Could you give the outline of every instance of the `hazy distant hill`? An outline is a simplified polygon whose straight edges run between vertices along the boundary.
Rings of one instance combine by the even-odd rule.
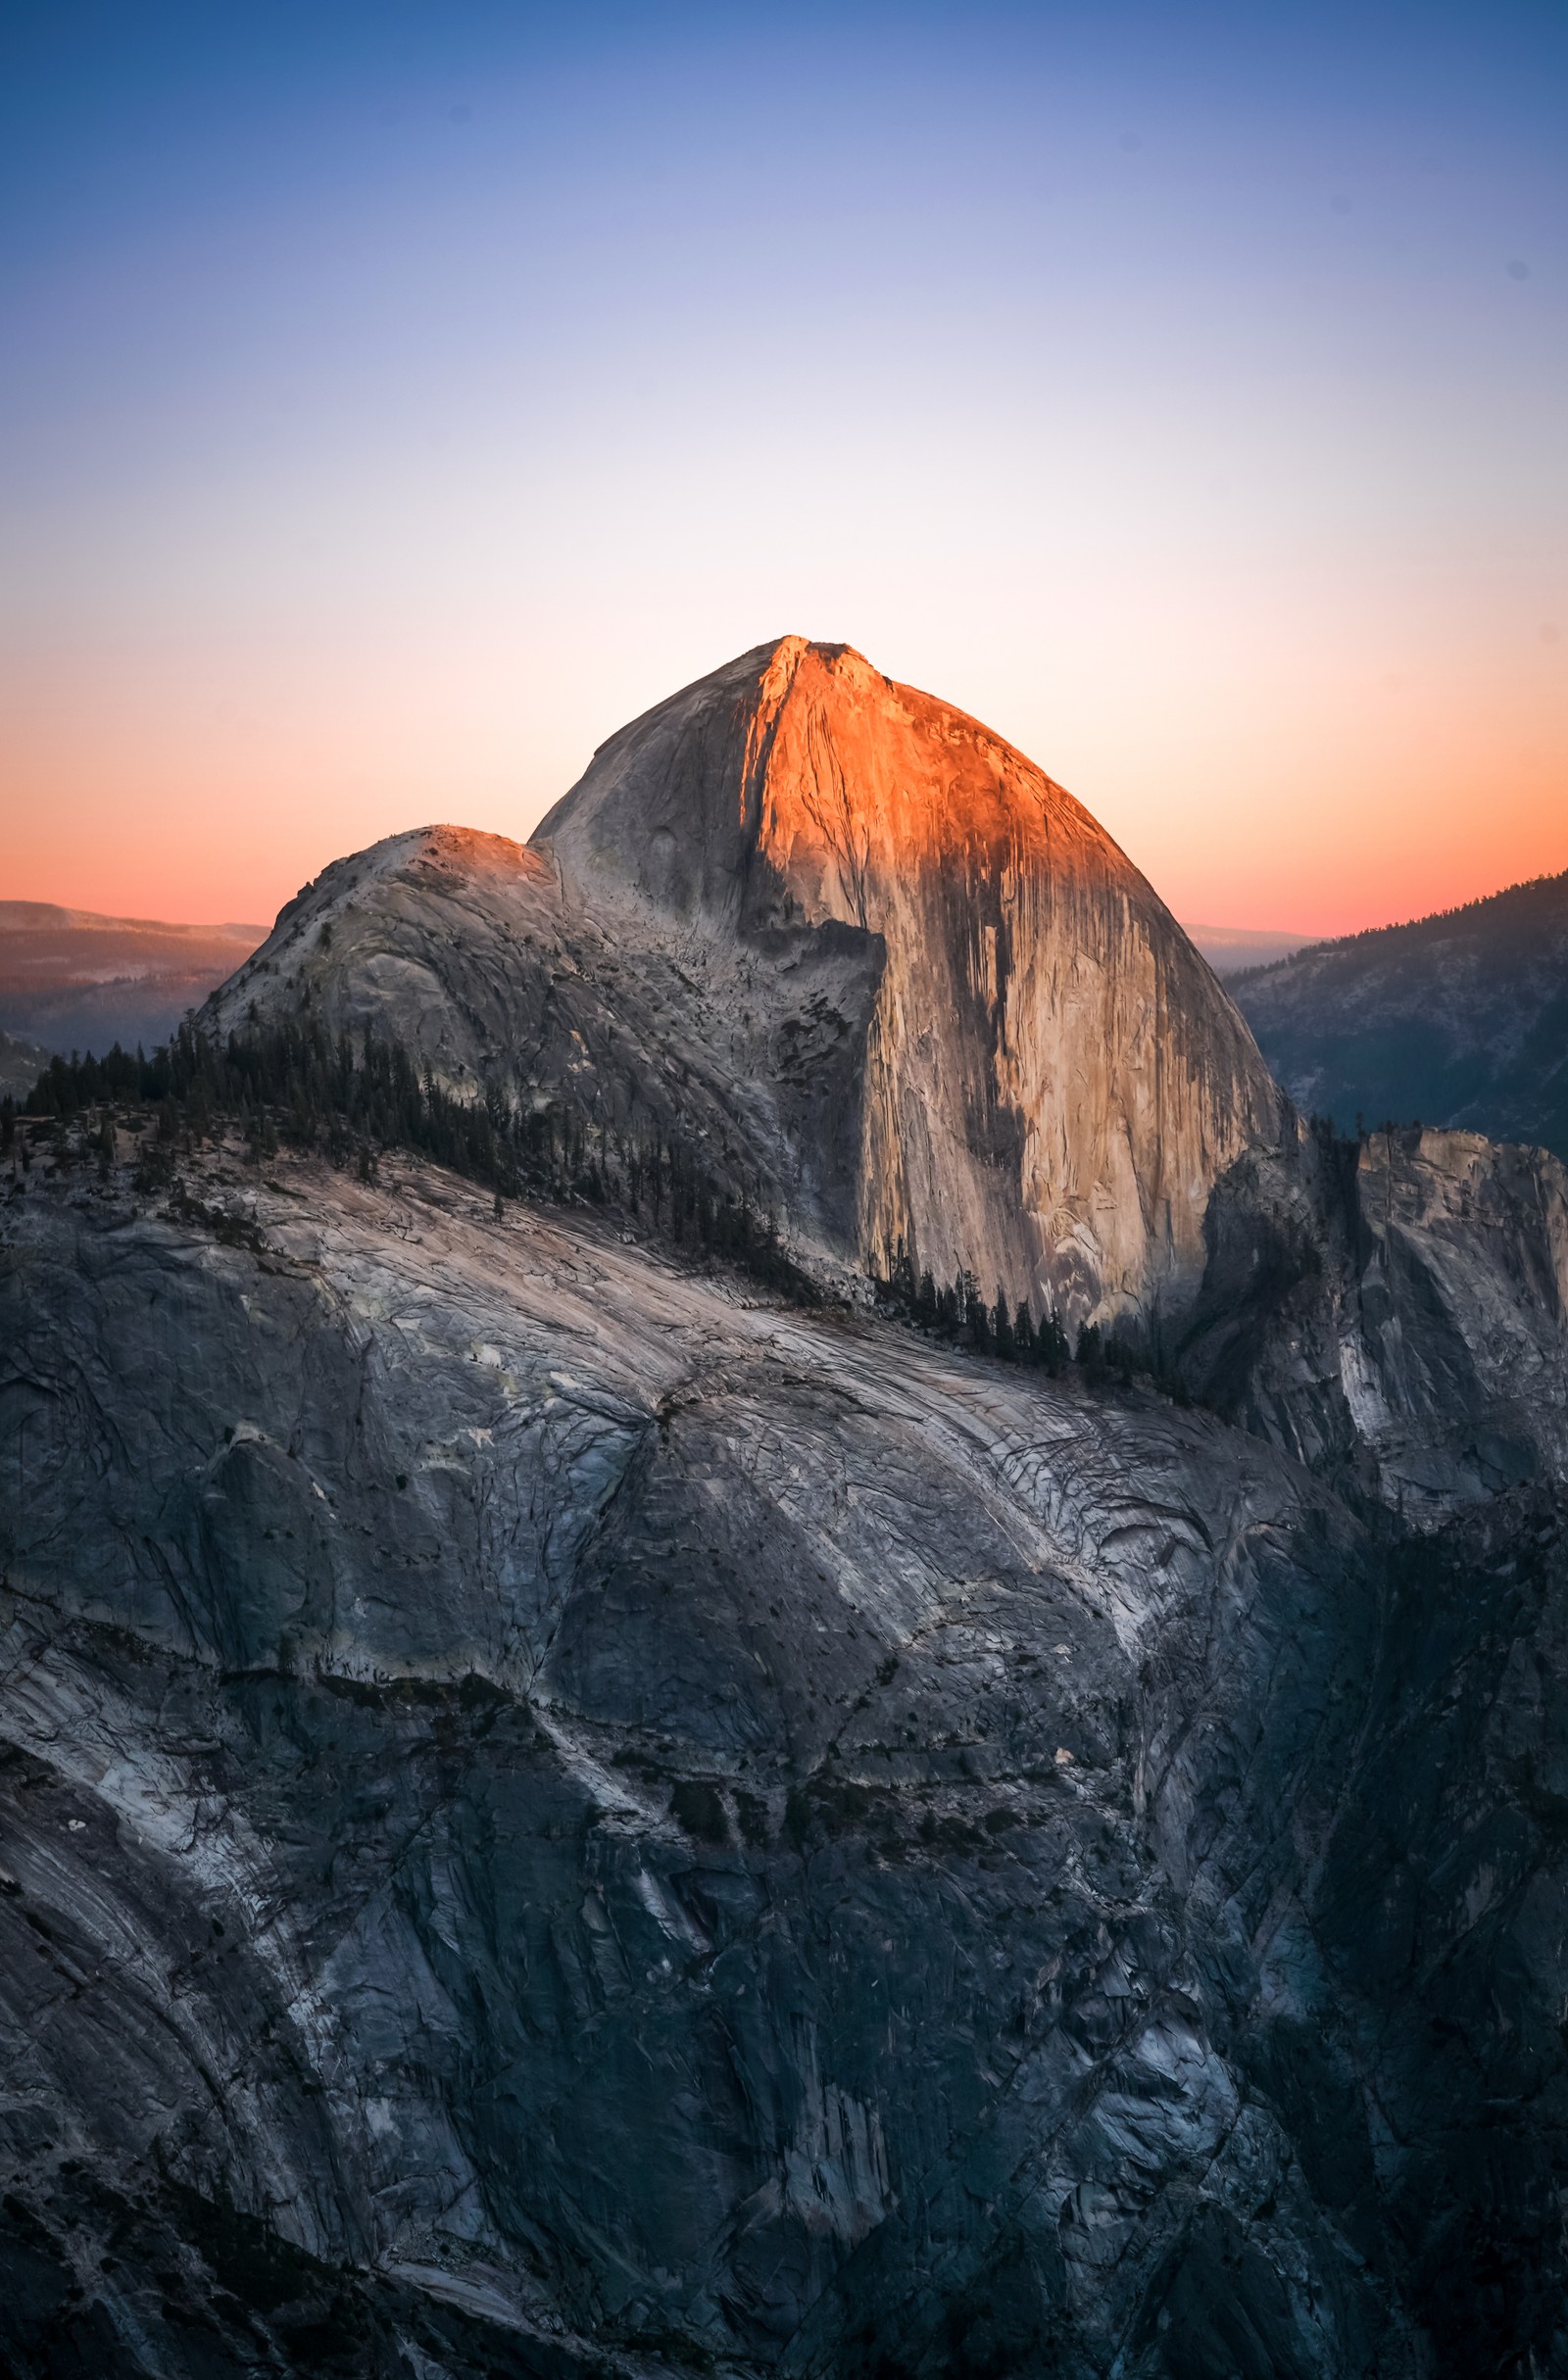
[[[1292,955],[1312,938],[1302,933],[1274,929],[1249,929],[1185,922],[1184,930],[1216,974],[1227,979],[1239,971],[1255,969]]]
[[[1568,872],[1523,884],[1452,911],[1302,949],[1285,961],[1228,978],[1228,987],[1280,1081],[1303,1109],[1331,1114],[1343,1125],[1391,1119],[1474,1129],[1499,1141],[1535,1142],[1568,1157]]]
[[[197,926],[113,917],[40,902],[0,900],[0,1029],[56,1050],[106,1051],[117,1040],[129,1049],[139,1041],[149,1046],[166,1038],[187,1010],[197,1005],[258,947],[268,929],[242,924]]]

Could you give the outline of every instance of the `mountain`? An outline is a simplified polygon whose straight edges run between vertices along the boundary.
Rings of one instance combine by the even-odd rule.
[[[1222,978],[1287,958],[1310,940],[1306,935],[1278,930],[1234,928],[1190,922],[1184,927],[1191,941],[1213,969]]]
[[[0,1236],[0,2357],[24,2380],[213,2380],[255,2370],[354,2380],[1466,2380],[1568,2365],[1561,2192],[1568,2139],[1568,1172],[1547,1154],[1422,1128],[1350,1141],[1296,1117],[1205,965],[1088,814],[983,730],[833,648],[791,641],[745,657],[613,737],[528,847],[440,828],[394,839],[324,872],[167,1060],[53,1071],[14,1136]],[[1005,1360],[973,1321],[912,1328],[884,1271],[890,1239],[1026,1266],[1029,1290],[1146,1331],[1150,1371]],[[746,1194],[784,1223],[789,1266],[731,1263],[712,1222]]]
[[[679,1118],[731,1176],[757,1184],[802,1244],[848,1273],[891,1272],[900,1253],[942,1283],[968,1267],[982,1288],[1058,1308],[1070,1323],[1122,1312],[1152,1327],[1192,1303],[1204,1264],[1202,1218],[1213,1182],[1246,1149],[1280,1133],[1279,1095],[1235,1009],[1150,886],[1079,803],[998,737],[951,707],[886,679],[852,650],[790,637],[743,656],[612,737],[526,848],[444,828],[397,838],[324,872],[211,1006],[219,1027],[305,1002],[331,1024],[394,1034],[449,1080],[534,1105],[564,1098],[589,1131],[624,1136]]]
[[[1518,886],[1451,911],[1303,949],[1281,963],[1231,978],[1229,987],[1277,1076],[1299,1107],[1335,1116],[1342,1127],[1415,1119],[1481,1132],[1497,1141],[1536,1143],[1568,1158],[1568,872]]]
[[[0,1028],[43,1045],[47,1051],[92,1050],[102,1054],[117,1041],[126,1049],[163,1041],[264,939],[265,929],[243,925],[192,926],[104,916],[42,902],[0,900]]]

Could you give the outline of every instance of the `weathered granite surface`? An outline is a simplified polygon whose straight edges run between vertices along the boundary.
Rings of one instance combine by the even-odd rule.
[[[387,1165],[377,1189],[284,1159],[270,1177],[210,1157],[159,1205],[39,1166],[6,1206],[0,1276],[0,1470],[6,1480],[0,1779],[4,2356],[24,2374],[728,2372],[734,2374],[1408,2375],[1562,2369],[1568,1578],[1560,1521],[1521,1488],[1427,1540],[1367,1525],[1297,1463],[1213,1416],[948,1354],[887,1325],[774,1310],[587,1220],[490,1207],[447,1177]]]
[[[1347,1142],[1298,1127],[1278,1151],[1249,1155],[1219,1184],[1204,1224],[1210,1256],[1201,1296],[1183,1336],[1178,1366],[1191,1386],[1209,1402],[1343,1486],[1358,1485],[1420,1527],[1528,1481],[1568,1481],[1568,1169],[1544,1150],[1496,1145],[1475,1135],[1411,1128]]]

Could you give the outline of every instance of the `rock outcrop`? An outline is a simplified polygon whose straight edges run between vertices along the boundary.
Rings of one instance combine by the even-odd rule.
[[[742,656],[612,737],[526,850],[443,828],[397,840],[326,871],[214,1006],[220,1022],[311,992],[321,1014],[399,1033],[459,1082],[486,1081],[523,1098],[565,1097],[606,1131],[675,1117],[761,1183],[799,1239],[850,1270],[889,1272],[900,1251],[942,1283],[969,1267],[989,1299],[998,1286],[1078,1321],[1126,1314],[1152,1328],[1190,1304],[1203,1266],[1202,1221],[1213,1183],[1245,1151],[1279,1140],[1281,1101],[1250,1036],[1216,980],[1149,885],[1081,805],[992,732],[933,699],[890,682],[851,650],[791,637]]]
[[[1416,2375],[1557,2369],[1565,2351],[1558,2188],[1568,2142],[1563,1909],[1568,1572],[1558,1524],[1528,1509],[1402,1569],[1323,1487],[1255,1438],[1147,1394],[1114,1401],[928,1349],[906,1331],[774,1311],[568,1216],[493,1219],[463,1185],[388,1163],[378,1190],[283,1158],[265,1187],[220,1152],[191,1163],[167,1213],[39,1167],[9,1207],[0,1288],[0,1444],[22,1489],[6,1506],[0,1830],[4,2355],[18,2373],[446,2375],[878,2374]]]
[[[50,1051],[41,1044],[0,1030],[0,1097],[11,1096],[20,1106],[49,1061]]]
[[[1327,1478],[1369,1492],[1409,1522],[1427,1526],[1528,1481],[1568,1481],[1568,1170],[1544,1150],[1498,1146],[1475,1135],[1410,1129],[1350,1141],[1298,1127],[1280,1149],[1244,1158],[1217,1189],[1206,1221],[1210,1265],[1177,1360],[1193,1391]]]

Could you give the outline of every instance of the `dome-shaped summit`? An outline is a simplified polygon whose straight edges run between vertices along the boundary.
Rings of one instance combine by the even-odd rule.
[[[757,649],[663,703],[611,738],[533,839],[556,854],[567,899],[623,919],[623,931],[732,959],[780,934],[848,929],[862,939],[868,1008],[854,1082],[854,1235],[860,1259],[884,1270],[901,1249],[941,1281],[969,1266],[986,1293],[1026,1284],[1072,1314],[1183,1297],[1202,1267],[1202,1216],[1214,1178],[1248,1146],[1278,1135],[1280,1098],[1244,1022],[1152,887],[1079,802],[991,730],[940,701],[887,679],[854,649],[790,637]]]

